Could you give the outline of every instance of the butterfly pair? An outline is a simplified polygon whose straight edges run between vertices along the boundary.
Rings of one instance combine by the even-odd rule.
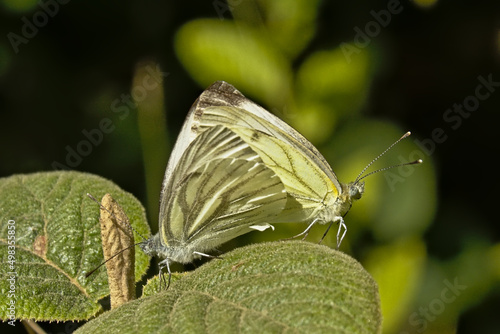
[[[342,217],[349,211],[353,201],[361,197],[364,187],[360,177],[350,184],[341,184],[325,159],[313,145],[289,125],[245,97],[230,84],[220,81],[213,84],[203,92],[191,108],[171,154],[164,177],[160,200],[159,233],[139,245],[144,252],[164,259],[160,264],[160,273],[165,266],[171,277],[170,262],[189,263],[210,251],[229,240],[254,230],[262,231],[270,227],[270,223],[289,222],[309,222],[308,228],[301,234],[306,234],[313,225],[338,222],[337,247],[341,242],[347,230]]]

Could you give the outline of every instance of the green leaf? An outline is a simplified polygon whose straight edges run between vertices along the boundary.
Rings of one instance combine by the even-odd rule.
[[[85,194],[89,193],[99,200],[105,193],[110,193],[124,208],[134,228],[147,238],[149,231],[143,207],[137,199],[108,180],[86,173],[60,171],[11,176],[0,180],[0,318],[6,321],[12,314],[16,319],[54,320],[60,321],[88,319],[102,309],[97,300],[109,294],[105,266],[86,279],[85,275],[103,262],[99,220],[100,207]],[[149,258],[140,251],[136,259],[136,280],[140,279],[148,267]],[[10,305],[12,300],[14,304],[14,311],[8,310],[6,305]]]
[[[130,302],[104,314],[80,328],[76,333],[119,333],[154,332],[175,333],[179,332],[194,333],[284,332],[291,333],[377,333],[381,331],[381,312],[377,284],[358,262],[347,255],[324,246],[298,241],[255,244],[237,249],[224,255],[222,260],[215,259],[173,282],[168,290]]]

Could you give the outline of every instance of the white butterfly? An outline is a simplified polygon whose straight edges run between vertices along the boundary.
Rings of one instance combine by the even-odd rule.
[[[161,256],[160,269],[167,267],[170,282],[170,262],[187,263],[211,250],[229,240],[252,230],[265,230],[271,223],[290,222],[308,222],[308,227],[301,235],[306,234],[315,223],[324,224],[338,222],[337,243],[338,248],[347,230],[343,218],[350,208],[353,201],[360,199],[365,187],[361,176],[371,163],[360,174],[355,181],[348,184],[340,183],[326,160],[313,145],[295,130],[280,119],[246,98],[230,84],[220,81],[207,88],[191,107],[168,162],[162,187],[160,202],[159,233],[140,245],[146,254]]]

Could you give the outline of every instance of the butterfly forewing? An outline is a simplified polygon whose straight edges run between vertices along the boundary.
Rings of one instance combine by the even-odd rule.
[[[342,192],[342,188],[330,166],[326,160],[312,144],[293,128],[255,103],[246,98],[230,84],[223,82],[216,82],[205,90],[194,104],[188,116],[188,121],[191,125],[191,133],[201,133],[207,129],[220,125],[231,128],[236,133],[257,152],[267,166],[276,172],[284,184],[288,195],[286,207],[274,222],[306,221],[318,216],[325,217],[334,217],[338,215],[334,203]]]
[[[281,128],[272,123],[267,122],[258,116],[243,109],[231,107],[210,107],[203,110],[203,115],[200,120],[201,127],[208,127],[215,126],[220,124],[229,127],[242,127],[247,129],[260,131],[283,142],[285,146],[292,147],[297,154],[310,161],[310,165],[314,165],[316,169],[320,169],[323,173],[323,178],[329,178],[339,192],[340,186],[331,168],[328,163],[312,144],[290,127],[294,133],[282,131]],[[304,174],[310,172],[307,170],[296,170],[300,173]],[[280,122],[289,127],[288,125],[280,120]]]
[[[286,123],[257,104],[248,99],[231,85],[222,81],[213,84],[204,91],[193,105],[188,116],[191,126],[192,132],[199,132],[201,127],[208,125],[220,124],[225,125],[234,125],[259,130],[269,134],[294,146],[303,154],[307,156],[322,169],[326,176],[332,180],[338,189],[340,189],[337,179],[330,166],[326,160],[318,150],[305,138],[301,134]]]
[[[227,158],[253,161],[259,158],[258,154],[244,141],[235,133],[227,128],[222,126],[215,126],[199,135],[190,147],[184,153],[181,160],[177,164],[174,176],[170,179],[170,183],[176,183],[180,177],[204,165],[209,161],[217,159],[223,159]]]

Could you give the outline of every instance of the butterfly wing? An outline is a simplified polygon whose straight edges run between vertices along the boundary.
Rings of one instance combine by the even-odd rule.
[[[273,169],[280,178],[285,186],[287,193],[290,197],[285,208],[279,218],[276,222],[281,222],[304,221],[317,216],[323,210],[327,208],[331,211],[336,209],[335,202],[339,195],[334,184],[331,179],[327,177],[315,162],[303,154],[296,146],[265,133],[254,129],[238,127],[230,128],[249,145],[260,157],[268,168]],[[335,215],[338,213],[334,212],[331,214]]]
[[[177,183],[179,178],[183,175],[195,170],[204,165],[209,161],[219,159],[239,159],[251,161],[260,160],[258,154],[234,132],[223,126],[219,125],[207,129],[210,131],[205,131],[194,140],[185,151],[178,163],[176,167],[175,173],[168,181],[172,183]]]
[[[265,132],[285,141],[292,137],[295,143],[299,143],[301,150],[306,156],[310,156],[324,172],[330,178],[336,182],[339,189],[341,189],[336,177],[328,163],[317,149],[306,139],[298,132],[286,123],[257,104],[248,99],[233,86],[226,82],[222,81],[217,81],[206,89],[198,98],[192,106],[187,116],[182,130],[177,141],[167,167],[166,177],[174,167],[183,151],[192,140],[210,124],[235,125],[251,128]],[[225,112],[217,113],[217,108],[211,109],[213,107],[233,107],[244,111],[228,116]],[[206,109],[210,109],[210,114]]]
[[[206,126],[210,126],[216,124],[240,126],[261,131],[288,143],[290,145],[295,147],[302,154],[306,156],[319,167],[328,178],[330,178],[339,192],[341,191],[341,187],[336,177],[329,164],[319,151],[305,138],[301,134],[286,123],[257,104],[248,99],[233,86],[223,81],[218,81],[213,84],[204,91],[193,105],[188,116],[191,126],[191,130],[193,133],[201,131]],[[231,108],[217,108],[219,107],[233,107]]]
[[[165,202],[167,201],[169,194],[176,186],[180,182],[179,179],[185,175],[205,164],[212,159],[225,158],[235,158],[249,160],[258,159],[258,155],[244,142],[235,133],[230,131],[222,126],[216,126],[204,135],[196,138],[196,142],[192,142],[188,143],[177,160],[171,164],[171,162],[175,157],[170,158],[166,173],[164,179],[160,199],[160,225],[162,222],[162,217],[164,217]],[[185,138],[179,136],[177,142],[181,141]],[[174,148],[173,152],[180,152]],[[181,134],[186,134],[186,131],[182,131]],[[180,146],[176,144],[178,150]]]
[[[231,106],[231,101],[240,96],[245,100],[244,96],[231,85],[222,81],[217,81],[205,90],[195,102],[189,111],[179,135],[170,155],[167,165],[162,185],[160,198],[164,197],[164,193],[168,188],[168,183],[172,176],[176,167],[188,146],[205,128],[201,128],[200,120],[203,115],[203,109],[210,106]],[[264,116],[267,113],[264,109]],[[256,107],[260,108],[258,105],[254,104]],[[268,113],[272,118],[274,116]],[[286,123],[282,122],[287,127]],[[281,122],[277,117],[276,119]]]
[[[235,132],[257,152],[267,166],[274,170],[282,180],[289,196],[286,207],[276,222],[283,221],[305,221],[319,215],[328,218],[338,216],[335,202],[342,192],[342,187],[336,177],[327,161],[314,146],[295,130],[287,124],[261,107],[246,98],[232,86],[224,82],[216,82],[206,90],[202,94],[192,108],[190,113],[197,132],[221,124],[230,128]]]
[[[188,245],[199,252],[209,250],[233,238],[253,230],[251,226],[265,226],[284,209],[286,202],[286,192],[283,184],[274,171],[266,166],[255,152],[238,136],[227,127],[215,126],[202,132],[188,145],[167,182],[167,187],[161,200],[160,227],[161,237],[164,244],[173,246]]]
[[[190,109],[166,171],[163,189],[168,189],[167,181],[179,159],[188,144],[194,140],[207,129],[219,125],[232,128],[236,132],[241,130],[240,134],[265,161],[282,179],[288,193],[286,208],[275,222],[284,221],[304,221],[310,219],[316,214],[315,209],[320,210],[327,206],[331,212],[325,212],[323,216],[335,217],[337,213],[334,204],[336,198],[342,196],[342,187],[327,161],[312,144],[293,128],[255,103],[248,99],[231,85],[222,81],[213,84],[204,91]],[[249,140],[256,136],[261,140]],[[268,135],[266,136],[257,136],[259,133]],[[272,152],[267,148],[274,147]]]

